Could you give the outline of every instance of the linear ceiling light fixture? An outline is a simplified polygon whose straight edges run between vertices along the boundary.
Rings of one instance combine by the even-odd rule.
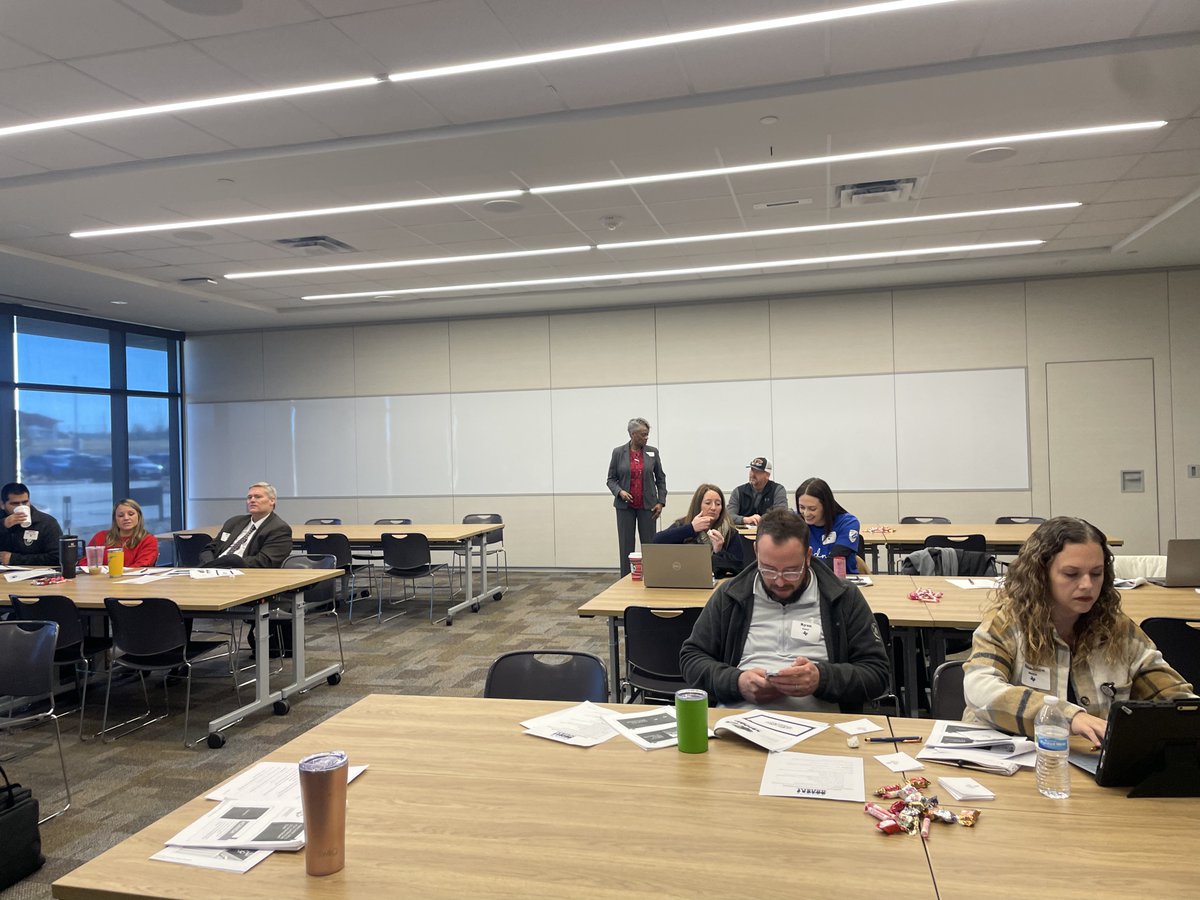
[[[570,246],[564,247],[379,262],[230,273],[223,277],[232,280],[308,275],[473,262],[574,253],[592,250],[606,251],[682,244],[780,236],[795,234],[897,225],[905,225],[947,220],[1069,209],[1083,206],[1080,201],[989,209],[849,222],[694,235],[679,237]]]
[[[759,269],[791,267],[896,258],[1030,247],[1044,244],[1043,240],[1018,241],[974,244],[793,259],[760,261],[745,263],[659,270],[596,274],[551,278],[436,286],[406,289],[302,296],[305,301],[348,299],[364,297],[380,297],[484,290],[633,279],[667,278],[688,275],[703,275]]]
[[[984,137],[959,141],[926,144],[744,165],[664,173],[478,194],[396,201],[392,203],[372,204],[208,220],[192,220],[71,232],[72,237],[85,238],[257,222],[314,215],[329,215],[376,211],[382,209],[445,204],[518,196],[525,194],[540,195],[711,177],[725,177],[735,174],[820,165],[943,151],[998,144],[1087,137],[1160,128],[1168,124],[1165,119],[1140,122],[1120,123],[1059,130]]]
[[[399,83],[487,71],[713,39],[954,3],[968,2],[968,0],[893,0],[817,13],[769,19],[553,51],[458,64],[316,84],[266,90],[137,107],[32,122],[0,128],[0,137],[161,114],[170,114],[231,105],[349,89],[390,82]]]
[[[163,114],[170,114],[237,104],[336,91],[386,83],[385,76],[370,76],[354,79],[243,93],[108,111],[0,127],[0,138],[12,135],[104,122]]]
[[[405,82],[552,62],[750,34],[772,30],[808,25],[958,2],[965,0],[894,0],[866,5],[666,34],[537,53],[394,73],[387,76],[391,82]]]

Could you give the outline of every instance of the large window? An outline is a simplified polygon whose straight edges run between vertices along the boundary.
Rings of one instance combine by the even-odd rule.
[[[10,406],[16,431],[0,450],[5,469],[30,487],[32,503],[57,518],[65,531],[87,538],[110,525],[113,502],[130,496],[142,505],[148,531],[164,531],[181,526],[180,409],[180,335],[134,330],[128,326],[64,317],[41,317],[19,307],[0,307],[4,325],[12,336],[11,351],[0,352],[0,382],[6,382],[0,405]]]

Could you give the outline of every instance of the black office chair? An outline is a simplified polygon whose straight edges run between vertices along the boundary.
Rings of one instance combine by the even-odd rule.
[[[342,533],[306,533],[304,537],[304,549],[308,555],[333,555],[339,568],[343,570],[344,574],[341,580],[343,585],[343,594],[348,610],[348,622],[353,622],[353,606],[356,601],[369,596],[369,589],[360,592],[357,581],[357,574],[367,566],[354,563],[348,537]]]
[[[371,550],[354,550],[352,554],[352,559],[361,562],[365,568],[368,580],[369,591],[374,584],[375,572],[374,574],[375,565],[382,562],[383,557],[381,551]],[[410,518],[402,517],[398,518],[387,518],[375,520],[374,525],[392,526],[411,525],[414,521]]]
[[[875,612],[874,618],[887,654],[889,663],[889,673],[888,684],[885,692],[872,700],[878,709],[882,701],[890,700],[894,706],[896,716],[901,716],[903,712],[897,686],[902,681],[897,676],[896,656],[897,656],[895,643],[898,639],[893,638],[889,618],[885,613]],[[912,708],[916,709],[918,705],[914,703]]]
[[[949,518],[938,516],[905,516],[900,519],[900,524],[950,524],[951,520]]]
[[[312,518],[305,520],[305,525],[317,525],[334,526],[343,524],[341,518],[333,517],[327,518]]]
[[[181,567],[196,567],[200,565],[199,556],[202,550],[213,540],[212,536],[201,532],[180,532],[174,534],[173,539],[175,565]]]
[[[1034,524],[1041,524],[1045,522],[1045,518],[1034,516],[1001,516],[996,518],[995,524],[1015,524],[1019,525]]]
[[[91,740],[84,736],[84,720],[87,688],[91,675],[100,669],[89,669],[87,664],[97,656],[106,657],[113,645],[112,639],[106,635],[94,636],[86,634],[78,609],[70,598],[62,595],[28,596],[9,595],[13,606],[12,620],[57,622],[58,626],[54,660],[57,665],[71,664],[79,702],[79,737],[81,741]]]
[[[928,535],[924,540],[924,549],[937,548],[947,548],[979,552],[986,552],[987,548],[986,537],[982,534],[973,534],[955,535],[940,534],[936,535]]]
[[[504,583],[508,585],[508,575],[507,554],[503,544],[503,528],[478,536],[472,540],[470,549],[474,554],[482,545],[483,549],[481,565],[487,565],[487,558],[495,556],[498,576],[500,569],[500,557],[503,556]],[[462,524],[502,524],[503,520],[500,514],[491,513],[487,514],[470,514],[463,516]],[[457,566],[465,566],[465,550],[456,548],[453,558]],[[462,580],[460,575],[460,585]]]
[[[682,644],[691,634],[702,608],[658,609],[636,606],[626,608],[624,616],[626,669],[622,684],[623,702],[633,702],[637,696],[644,702],[651,699],[665,701],[671,700],[677,690],[688,687],[680,669],[679,655]]]
[[[272,630],[290,627],[293,618],[291,598],[298,594],[303,594],[305,622],[318,617],[333,616],[340,660],[344,670],[345,662],[340,624],[336,601],[336,579],[327,579],[294,591],[289,591],[280,596],[288,599],[272,604],[269,615]],[[285,558],[281,569],[338,569],[336,557],[331,554],[312,555],[300,554]],[[276,639],[282,648],[287,643],[281,632]]]
[[[533,699],[580,702],[584,701],[603,702],[608,700],[607,674],[602,660],[594,654],[567,650],[526,650],[504,653],[493,662],[486,676],[484,691],[484,698]],[[560,657],[562,662],[555,663],[542,661],[541,656]]]
[[[931,703],[931,713],[934,719],[956,721],[961,720],[966,708],[963,685],[964,676],[963,667],[963,660],[950,660],[938,666],[934,674]]]
[[[1181,618],[1153,617],[1143,620],[1140,627],[1154,643],[1168,663],[1193,686],[1193,691],[1200,691],[1200,620]]]
[[[172,600],[164,598],[147,598],[139,601],[105,597],[105,608],[112,626],[114,645],[114,656],[108,672],[103,720],[100,734],[104,736],[112,730],[139,723],[111,738],[103,737],[107,742],[159,721],[169,715],[169,697],[166,677],[163,683],[168,712],[153,718],[145,678],[146,671],[168,673],[182,668],[186,683],[184,732],[184,746],[190,748],[197,744],[187,739],[190,716],[190,699],[193,665],[213,651],[221,650],[232,655],[232,639],[195,641],[188,639],[180,609]],[[119,667],[138,672],[146,705],[144,713],[109,728],[107,722],[113,674]],[[235,671],[230,673],[240,703],[240,690]]]
[[[66,812],[71,807],[71,795],[55,704],[54,685],[55,651],[59,625],[52,621],[10,621],[0,622],[0,696],[15,698],[48,699],[49,708],[40,712],[17,715],[11,710],[9,716],[0,718],[0,730],[17,730],[51,721],[54,726],[67,801],[62,808],[40,819],[39,824]]]
[[[448,593],[454,592],[449,569],[445,563],[433,564],[429,544],[425,535],[418,533],[383,533],[381,539],[383,554],[384,572],[389,578],[411,583],[415,595],[417,578],[429,578],[430,595],[429,608],[430,621],[433,621],[435,578],[437,572],[442,571],[446,572]],[[378,621],[383,622],[383,598],[381,590],[378,608]],[[402,602],[412,598],[406,597],[394,602]]]

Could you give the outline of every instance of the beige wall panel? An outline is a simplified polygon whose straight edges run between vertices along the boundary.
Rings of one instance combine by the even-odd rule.
[[[303,525],[309,518],[340,518],[344,524],[356,524],[360,522],[358,498],[352,497],[329,498],[280,498],[276,512],[292,526]],[[310,529],[315,532],[320,530],[321,526],[313,525]]]
[[[549,323],[547,315],[506,319],[478,320],[451,322],[449,328],[451,391],[466,392],[549,388],[550,381]]]
[[[342,397],[354,395],[354,353],[353,330],[349,328],[322,328],[265,333],[263,337],[264,392],[267,399]]]
[[[1167,273],[1149,273],[1050,280],[1027,281],[1028,355],[1030,367],[1046,362],[1157,357],[1164,362],[1168,351]]]
[[[188,500],[186,507],[185,524],[184,530],[205,530],[214,535],[216,527],[232,516],[246,512],[244,500],[237,498],[230,498],[226,500]]]
[[[453,509],[453,499],[448,496],[435,497],[424,496],[420,497],[361,497],[358,502],[359,519],[357,524],[368,524],[382,518],[411,518],[416,523],[428,523],[439,524],[456,522]]]
[[[656,309],[657,363],[658,383],[688,383],[718,380],[750,380],[770,377],[770,359],[762,350],[770,327],[769,305],[765,300],[733,303],[660,307]],[[739,340],[745,340],[759,349],[742,354],[738,349]],[[653,380],[654,368],[647,366],[647,380]]]
[[[1030,492],[1024,491],[980,492],[962,491],[958,492],[902,492],[898,495],[899,516],[921,516],[938,515],[950,518],[952,523],[977,524],[993,523],[997,517],[1004,515],[1035,515],[1048,516],[1048,512],[1031,508]]]
[[[771,300],[770,305],[770,375],[776,378],[888,373],[893,371],[892,298],[889,292],[820,296]],[[751,332],[744,328],[734,333],[750,338]]]
[[[857,517],[864,526],[874,523],[893,523],[898,521],[898,498],[895,492],[866,492],[858,493],[837,491],[835,485],[830,486],[834,488],[836,500],[848,511]],[[794,508],[794,491],[797,485],[792,485],[789,494],[789,507]]]
[[[555,315],[549,318],[551,386],[557,388],[654,384],[656,351],[655,312],[653,308],[605,312]]]
[[[447,393],[450,389],[449,327],[447,321],[358,327],[354,328],[354,392],[359,396],[434,393]]]
[[[263,332],[242,333],[188,338],[184,346],[186,395],[188,402],[239,400],[259,400],[264,398],[264,379]]]
[[[915,372],[943,370],[1023,367],[1026,363],[1025,287],[1023,282],[970,285],[893,291],[895,371]]]
[[[1164,527],[1164,537],[1200,538],[1200,478],[1187,478],[1187,465],[1200,465],[1200,271],[1172,272],[1169,279],[1170,294],[1170,324],[1175,490],[1175,528]]]
[[[554,497],[554,520],[556,557],[555,566],[574,568],[612,569],[615,582],[618,574],[618,548],[616,534],[616,522],[612,497],[608,495],[599,496],[563,495]],[[580,598],[581,603],[590,598]]]
[[[479,497],[463,496],[454,498],[454,522],[461,521],[465,515],[478,513],[499,513],[505,522],[504,545],[510,566],[541,567],[555,567],[554,502],[550,495],[534,496],[501,496]]]

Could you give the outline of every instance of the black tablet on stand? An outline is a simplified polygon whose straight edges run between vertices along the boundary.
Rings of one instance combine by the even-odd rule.
[[[1096,782],[1102,786],[1133,786],[1128,797],[1200,797],[1200,699],[1168,701],[1121,701],[1114,703],[1110,710],[1107,730],[1096,773]]]

